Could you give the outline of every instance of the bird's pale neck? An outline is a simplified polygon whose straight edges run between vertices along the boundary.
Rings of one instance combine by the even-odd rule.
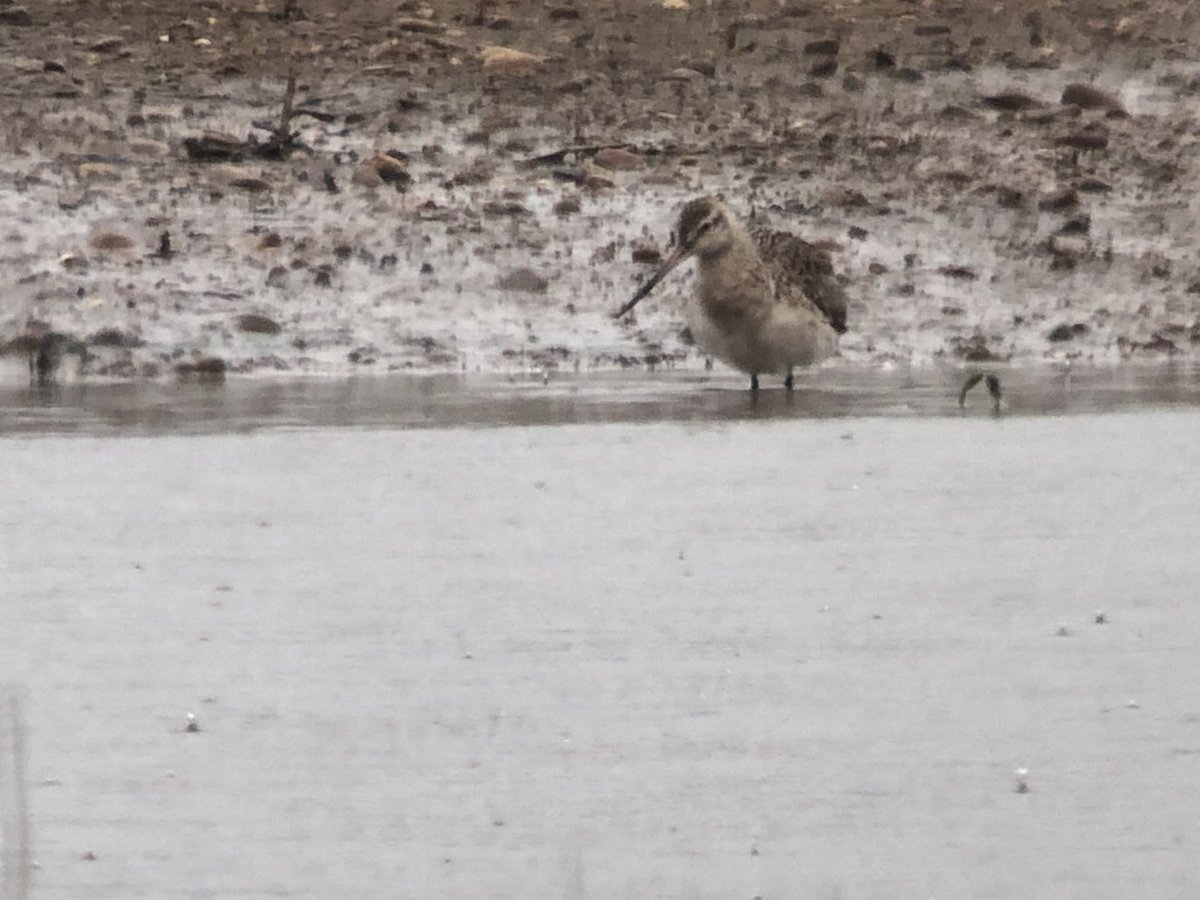
[[[704,303],[731,303],[738,305],[745,299],[760,292],[763,285],[770,284],[770,277],[759,254],[749,237],[742,240],[732,240],[712,249],[706,254],[697,253],[697,266],[702,298]]]
[[[731,222],[727,239],[697,248],[696,255],[700,268],[726,268],[735,269],[761,264],[757,250],[748,233],[740,224],[735,221]]]

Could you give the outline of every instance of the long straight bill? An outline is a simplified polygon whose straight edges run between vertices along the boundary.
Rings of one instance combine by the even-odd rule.
[[[665,276],[684,260],[687,255],[684,249],[680,246],[672,254],[653,275],[639,289],[632,298],[613,314],[613,319],[620,319],[629,312],[657,286]]]

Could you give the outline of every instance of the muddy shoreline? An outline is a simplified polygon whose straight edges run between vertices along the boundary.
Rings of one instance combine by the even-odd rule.
[[[356,3],[349,12],[328,3],[91,3],[0,7],[1,312],[6,379],[20,381],[31,345],[59,334],[51,364],[56,381],[223,377],[235,373],[335,374],[400,371],[475,373],[704,369],[681,324],[690,276],[677,277],[629,323],[609,318],[648,272],[643,260],[665,246],[677,206],[698,193],[723,193],[737,209],[827,244],[853,302],[842,365],[1065,361],[1105,364],[1193,356],[1200,343],[1200,265],[1194,260],[1196,97],[1200,92],[1200,13],[1134,2],[1094,5],[1086,16],[1040,4],[929,4],[870,2],[841,7],[800,3]],[[280,117],[289,73],[297,79],[290,127],[299,149],[280,160],[261,155]],[[195,142],[218,131],[233,142],[227,158],[198,160]]]

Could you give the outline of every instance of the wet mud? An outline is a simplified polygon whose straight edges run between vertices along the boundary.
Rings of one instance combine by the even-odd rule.
[[[704,369],[682,323],[690,275],[677,275],[629,321],[610,318],[650,272],[681,203],[700,193],[723,194],[736,209],[828,246],[852,302],[841,364],[1155,360],[1192,355],[1200,339],[1200,267],[1194,256],[1200,12],[1185,4],[1007,4],[610,2],[333,3],[208,1],[4,5],[0,10],[0,345],[4,380],[222,379],[238,373],[501,372]]]

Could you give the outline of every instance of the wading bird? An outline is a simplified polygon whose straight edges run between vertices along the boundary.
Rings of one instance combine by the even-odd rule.
[[[846,294],[835,277],[828,252],[786,232],[747,228],[723,202],[709,196],[689,201],[681,211],[677,225],[675,249],[648,281],[613,316],[619,319],[633,309],[672,270],[693,256],[698,262],[697,294],[687,306],[688,325],[699,346],[712,356],[750,375],[752,393],[759,389],[759,374],[783,374],[786,389],[793,390],[793,367],[810,365],[837,353],[838,336],[846,330]]]

